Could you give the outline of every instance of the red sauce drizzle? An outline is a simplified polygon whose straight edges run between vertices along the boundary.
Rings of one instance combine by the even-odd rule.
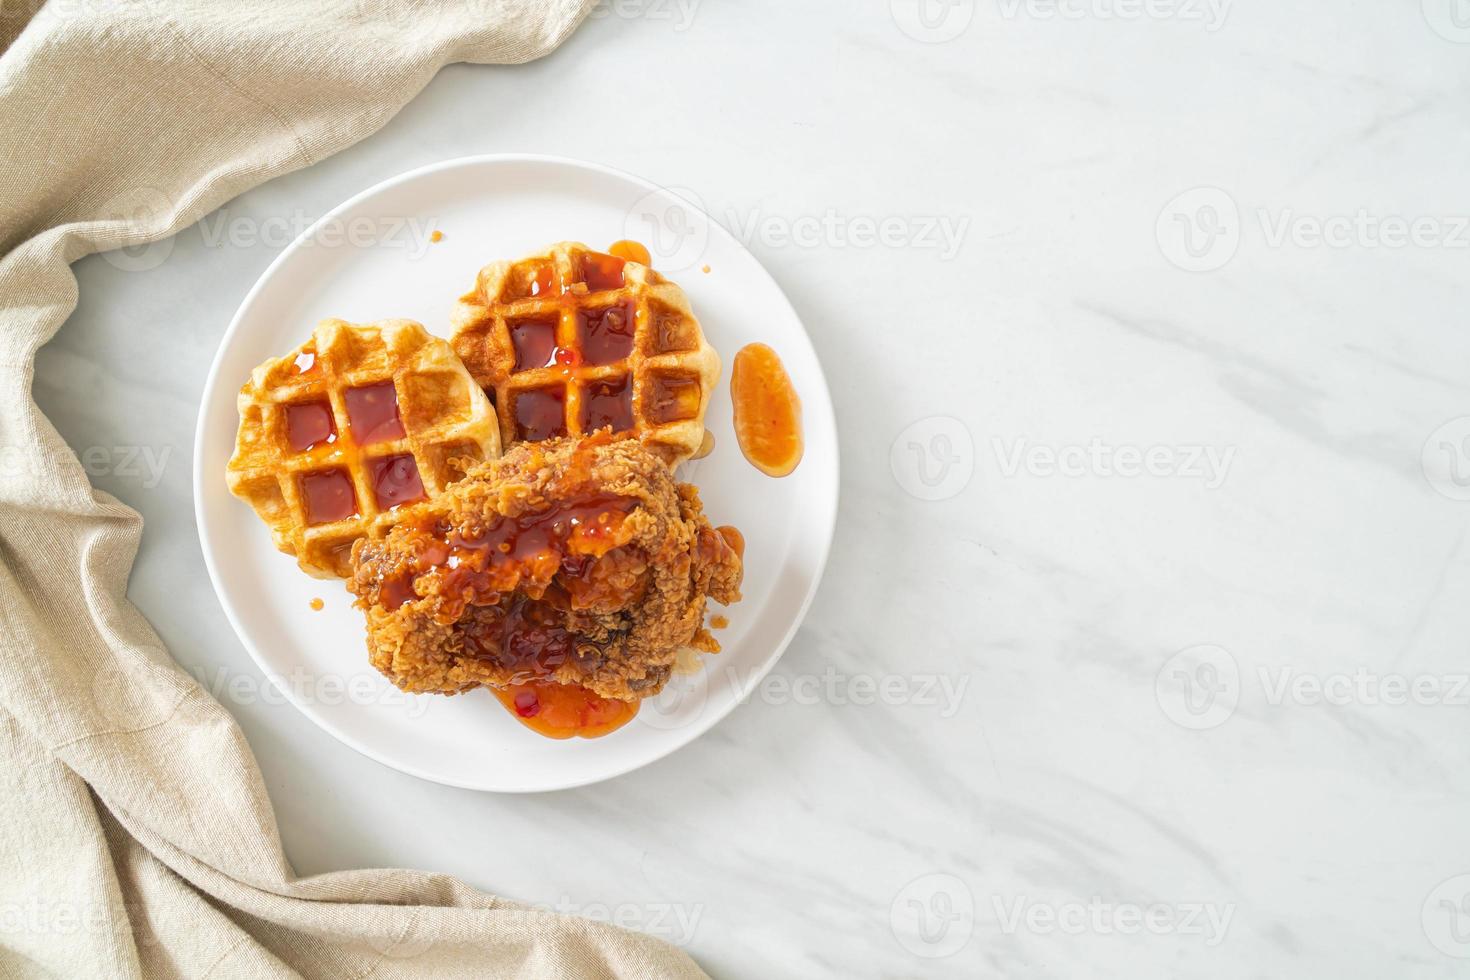
[[[352,481],[345,470],[334,469],[303,474],[299,480],[308,524],[316,525],[340,521],[357,515],[357,506]]]
[[[655,375],[650,379],[649,392],[647,398],[648,410],[653,421],[660,423],[665,423],[695,418],[698,414],[702,388],[697,378]]]
[[[360,446],[402,438],[405,433],[399,413],[396,392],[392,381],[386,381],[377,384],[347,389],[344,394],[349,423],[356,441]]]
[[[554,284],[554,269],[550,264],[537,263],[530,265],[520,265],[512,271],[506,297],[511,300],[545,296],[551,292]]]
[[[610,381],[593,383],[583,393],[581,403],[581,430],[588,433],[609,425],[614,433],[632,429],[634,423],[631,386],[629,376]]]
[[[626,358],[632,351],[635,333],[635,309],[631,302],[599,310],[577,310],[578,343],[587,364],[594,365],[609,364]]]
[[[530,390],[519,394],[514,398],[514,412],[518,440],[535,442],[566,435],[565,402],[565,392],[561,387]]]
[[[336,438],[336,430],[330,406],[325,400],[287,405],[285,409],[285,419],[288,444],[293,452],[305,452],[319,445],[333,443]]]
[[[616,256],[592,252],[588,252],[582,259],[582,277],[590,292],[620,289],[625,285],[624,269],[625,259]]]
[[[635,500],[611,495],[594,495],[572,503],[515,518],[498,518],[481,532],[468,534],[442,524],[433,528],[428,544],[419,552],[415,566],[402,576],[384,579],[380,587],[379,599],[390,611],[417,596],[412,586],[416,576],[437,568],[443,580],[438,594],[456,599],[445,602],[444,614],[459,619],[465,605],[494,605],[528,579],[547,583],[559,572],[574,579],[587,571],[590,557],[601,557],[614,547],[622,519],[638,506]],[[511,670],[525,670],[529,677],[547,673],[564,662],[575,637],[559,628],[555,608],[569,606],[571,599],[554,583],[539,597],[516,596],[509,602],[500,623],[493,628],[485,623],[465,623],[466,646]]]
[[[547,366],[553,362],[554,353],[557,349],[555,335],[556,319],[530,319],[510,322],[509,328],[514,354],[514,371],[518,372]]]
[[[400,454],[369,461],[369,467],[375,495],[379,508],[383,510],[424,499],[425,493],[415,459],[411,454]]]

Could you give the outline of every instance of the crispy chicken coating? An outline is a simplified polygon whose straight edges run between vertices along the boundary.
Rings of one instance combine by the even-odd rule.
[[[738,602],[742,563],[735,547],[739,535],[720,533],[705,519],[695,486],[676,483],[667,465],[635,440],[615,440],[606,434],[519,444],[499,459],[476,466],[443,496],[419,508],[382,537],[358,541],[353,550],[353,575],[348,584],[366,615],[370,661],[400,688],[412,692],[458,693],[482,685],[504,686],[539,679],[584,686],[600,696],[631,701],[657,693],[668,679],[680,648],[719,650],[703,623],[707,596],[723,603]]]

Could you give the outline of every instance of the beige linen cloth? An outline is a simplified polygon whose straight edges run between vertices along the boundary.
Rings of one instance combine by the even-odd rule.
[[[91,488],[82,467],[30,398],[33,357],[76,306],[77,286],[68,264],[91,252],[152,241],[177,231],[251,186],[321,159],[375,131],[448,62],[518,63],[549,53],[576,27],[592,0],[454,0],[416,5],[377,0],[250,3],[210,0],[0,0],[0,340],[0,977],[629,977],[704,976],[684,954],[660,941],[590,921],[535,911],[476,891],[447,876],[395,870],[342,872],[298,879],[286,862],[258,768],[232,717],[172,662],[124,592],[142,525],[138,514]]]

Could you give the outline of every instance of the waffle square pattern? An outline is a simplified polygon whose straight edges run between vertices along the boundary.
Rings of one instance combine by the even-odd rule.
[[[454,312],[452,345],[498,412],[502,444],[588,434],[602,428],[637,438],[672,467],[696,455],[705,441],[704,417],[720,373],[720,358],[707,342],[681,288],[645,265],[593,251],[578,243],[562,243],[519,261],[494,263],[479,271],[475,288],[461,298]]]
[[[231,492],[247,501],[269,526],[278,549],[297,558],[301,569],[318,578],[348,577],[353,542],[391,526],[411,504],[436,497],[463,475],[467,465],[500,455],[499,427],[492,405],[446,341],[429,335],[420,324],[406,320],[387,320],[361,326],[330,318],[318,324],[311,339],[291,353],[258,366],[239,394],[240,428],[226,475]]]

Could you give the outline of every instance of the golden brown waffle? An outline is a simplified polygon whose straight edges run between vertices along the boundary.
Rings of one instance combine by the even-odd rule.
[[[278,549],[296,557],[301,569],[318,578],[348,577],[352,543],[395,522],[399,511],[418,500],[434,498],[461,477],[468,462],[497,458],[501,450],[494,409],[446,342],[427,333],[419,323],[396,319],[360,326],[329,318],[318,325],[311,339],[289,355],[259,365],[239,394],[240,429],[226,475],[231,492],[250,503],[270,528]]]
[[[496,406],[503,444],[585,434],[606,426],[637,438],[672,467],[698,453],[704,436],[704,417],[720,373],[719,356],[706,341],[682,289],[648,266],[599,253],[577,243],[562,243],[520,261],[495,263],[480,270],[475,288],[461,298],[453,317],[455,351]]]

